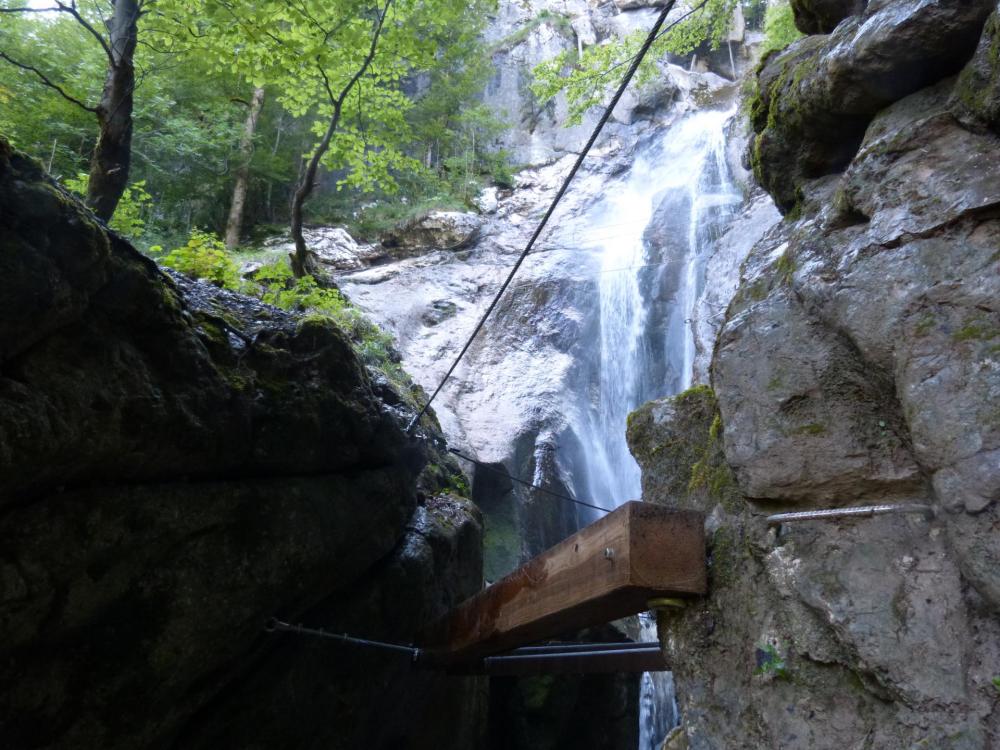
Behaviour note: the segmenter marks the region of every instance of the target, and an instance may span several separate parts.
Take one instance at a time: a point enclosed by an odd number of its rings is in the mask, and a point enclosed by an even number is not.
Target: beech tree
[[[225,244],[228,250],[234,250],[239,244],[250,174],[250,162],[253,152],[253,140],[264,101],[265,91],[263,87],[256,87],[250,102],[246,102],[248,111],[239,147],[239,153],[241,162],[237,170],[225,233]]]
[[[91,159],[86,201],[98,217],[105,221],[110,220],[127,186],[131,163],[132,119],[135,78],[134,58],[138,36],[138,23],[146,3],[154,0],[110,0],[105,14],[102,4],[95,2],[84,7],[75,0],[54,0],[52,5],[29,5],[1,0],[0,5],[0,22],[7,16],[29,14],[66,14],[79,25],[81,32],[93,38],[107,58],[103,86],[95,104],[87,103],[86,98],[74,94],[58,82],[58,72],[46,71],[42,62],[23,56],[9,49],[0,49],[0,59],[34,76],[43,84],[66,100],[97,118],[98,135]]]
[[[406,114],[413,104],[403,91],[403,83],[435,65],[439,42],[455,24],[463,23],[467,4],[454,0],[219,0],[160,0],[165,15],[187,26],[211,49],[219,67],[230,69],[257,87],[266,87],[293,117],[313,116],[313,132],[318,139],[308,154],[290,204],[290,229],[296,248],[291,264],[297,277],[309,272],[309,255],[303,235],[304,207],[316,187],[320,166],[335,174],[339,185],[358,189],[392,191],[398,171],[419,169],[421,164],[401,147],[411,140]]]

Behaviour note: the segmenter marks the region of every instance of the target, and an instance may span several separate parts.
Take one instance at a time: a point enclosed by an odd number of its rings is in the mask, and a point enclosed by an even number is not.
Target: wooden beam
[[[428,629],[419,645],[444,664],[473,660],[637,613],[648,608],[647,602],[652,598],[702,595],[706,592],[707,576],[702,513],[631,501],[533,559],[503,579],[469,599]]]

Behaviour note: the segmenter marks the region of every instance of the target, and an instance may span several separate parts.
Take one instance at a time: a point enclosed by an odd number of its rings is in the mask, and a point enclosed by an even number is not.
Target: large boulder
[[[451,733],[457,714],[481,721],[475,682],[411,673],[396,661],[290,636],[267,636],[262,627],[271,615],[409,643],[422,625],[480,587],[480,521],[467,501],[433,497],[459,471],[429,440],[408,437],[404,428],[413,400],[364,367],[344,333],[326,319],[297,316],[161,269],[107,229],[31,162],[0,140],[0,619],[0,733],[8,747],[57,748],[212,747],[395,747],[405,735],[411,747],[470,747],[471,725]],[[395,686],[394,721],[358,723],[354,714],[374,715],[387,683]],[[452,715],[428,722],[427,701],[452,706]],[[436,432],[433,419],[422,422],[421,434]],[[430,497],[418,507],[418,484]],[[353,706],[332,697],[352,695]]]
[[[850,16],[860,14],[868,4],[866,0],[792,0],[791,4],[796,28],[804,34],[826,34],[832,32],[841,21]]]
[[[965,568],[944,523],[897,516],[838,523],[797,523],[769,530],[757,500],[743,496],[727,464],[722,417],[711,389],[699,387],[680,395],[647,404],[630,417],[629,444],[642,468],[645,500],[705,511],[710,583],[707,598],[659,614],[659,634],[677,686],[682,724],[671,745],[696,750],[752,750],[763,747],[807,747],[822,750],[859,746],[894,748],[934,747],[944,750],[992,750],[1000,727],[988,708],[996,698],[992,679],[1000,667],[1000,623],[964,585]],[[982,543],[989,538],[982,528],[974,536]],[[982,568],[997,560],[987,556]]]
[[[386,249],[378,244],[368,244],[358,243],[345,228],[334,226],[320,226],[305,229],[303,233],[312,265],[321,272],[334,272],[366,268],[387,258]],[[275,238],[265,243],[265,247],[283,260],[295,251],[294,243],[286,238]]]
[[[404,223],[383,235],[382,244],[392,250],[393,255],[398,257],[436,250],[457,250],[468,246],[478,238],[483,222],[479,215],[471,212],[445,211],[432,211]]]
[[[843,170],[856,153],[867,126],[876,113],[893,102],[958,72],[975,51],[984,23],[995,4],[992,0],[929,2],[921,0],[896,0],[869,5],[864,12],[841,23],[829,36],[811,36],[795,42],[788,49],[765,60],[757,75],[757,93],[751,102],[751,118],[756,136],[752,145],[750,159],[757,178],[783,211],[789,211],[801,200],[804,181]]]

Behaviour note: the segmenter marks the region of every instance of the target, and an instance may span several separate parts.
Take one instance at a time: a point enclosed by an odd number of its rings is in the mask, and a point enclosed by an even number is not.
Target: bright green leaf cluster
[[[206,279],[221,287],[238,290],[240,286],[239,268],[223,244],[215,235],[197,229],[192,231],[188,242],[183,246],[172,250],[163,260],[163,264],[193,277]]]

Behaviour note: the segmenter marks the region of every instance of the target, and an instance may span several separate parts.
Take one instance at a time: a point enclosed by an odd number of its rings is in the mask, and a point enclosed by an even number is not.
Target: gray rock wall
[[[1000,146],[991,124],[996,27],[985,4],[894,0],[845,18],[828,36],[808,37],[766,63],[758,73],[768,121],[758,120],[754,169],[788,216],[751,250],[716,344],[711,369],[713,387],[645,406],[630,421],[630,445],[643,467],[645,499],[702,508],[709,514],[711,594],[680,614],[660,616],[660,637],[674,666],[687,744],[692,748],[928,748],[986,750],[1000,746],[1000,431]],[[936,510],[933,520],[911,515],[767,526],[763,518],[773,511],[862,505],[882,502],[928,504]],[[947,48],[950,61],[916,69],[933,73],[883,77],[916,56]],[[834,91],[847,80],[827,118],[810,95]],[[867,35],[883,35],[872,67]],[[971,80],[986,88],[982,98],[968,96]],[[803,167],[822,154],[823,168]]]

